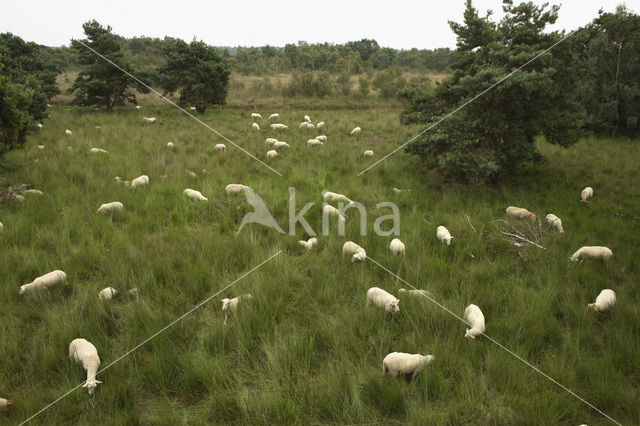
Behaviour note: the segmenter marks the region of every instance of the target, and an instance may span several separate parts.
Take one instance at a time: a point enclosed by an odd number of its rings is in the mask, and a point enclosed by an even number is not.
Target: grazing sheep
[[[361,128],[359,127],[355,127],[350,133],[351,137],[352,136],[361,132]]]
[[[326,142],[327,140],[327,136],[325,135],[319,135],[315,137],[315,139],[322,142]]]
[[[516,207],[512,206],[508,206],[506,210],[507,215],[511,217],[519,219],[530,218],[535,218],[536,216],[525,208]]]
[[[390,242],[390,246],[389,246],[391,253],[397,256],[400,255],[405,256],[405,246],[400,239],[396,238],[395,238]]]
[[[189,109],[191,111],[197,111],[197,108],[195,106],[191,106]]]
[[[256,122],[252,123],[252,128],[256,130],[260,130],[260,126],[256,123],[254,123]]]
[[[464,314],[464,320],[473,328],[467,329],[464,337],[474,339],[478,336],[484,333],[485,329],[485,319],[483,313],[477,305],[471,304],[466,307]]]
[[[344,216],[340,213],[339,209],[336,208],[328,204],[327,204],[323,206],[323,214],[325,211],[328,215],[332,216],[336,216],[339,218],[339,222],[343,222],[346,220]]]
[[[174,143],[170,141],[170,142],[167,143],[167,148],[172,149],[174,148]]]
[[[250,188],[249,187],[242,184],[230,184],[225,187],[226,194],[238,194],[246,191]]]
[[[3,225],[0,221],[0,231],[1,233],[3,229]]]
[[[309,124],[305,121],[304,121],[300,123],[299,126],[300,129],[305,128],[307,128],[307,124]]]
[[[260,115],[262,114],[256,113],[252,113],[251,116],[252,119],[262,119],[264,118]]]
[[[136,105],[135,108],[137,110],[141,110],[141,106],[140,105]]]
[[[274,130],[285,130],[289,127],[281,123],[274,123],[270,125],[270,128]]]
[[[266,156],[267,154],[267,158],[271,158],[269,159],[276,158],[278,156],[278,152],[275,150],[268,150]]]
[[[366,307],[373,303],[376,307],[385,309],[387,319],[389,319],[394,315],[400,314],[399,301],[396,297],[382,289],[377,287],[371,287],[367,292],[367,300]]]
[[[373,150],[365,150],[363,156],[366,158],[375,156],[374,155],[374,154]]]
[[[310,123],[307,123],[306,126],[307,129],[313,129],[315,128],[314,124]]]
[[[318,128],[322,128],[325,124],[325,123],[326,122],[322,121],[318,123],[317,123],[316,127]]]
[[[154,117],[143,117],[143,119],[145,122],[154,123],[156,120],[156,118]]]
[[[612,251],[609,248],[600,246],[584,246],[575,252],[569,259],[574,262],[580,260],[581,263],[585,258],[594,259],[609,260],[613,255]]]
[[[254,297],[250,294],[246,294],[230,299],[226,298],[222,300],[222,310],[224,314],[224,321],[223,325],[226,325],[227,319],[229,315],[236,312],[239,301],[245,299],[251,299]]]
[[[318,244],[318,242],[317,238],[313,237],[306,241],[302,240],[301,240],[297,242],[307,250],[311,250],[314,246]]]
[[[279,113],[275,113],[271,114],[268,118],[268,120],[279,118]]]
[[[18,194],[14,196],[14,199],[19,202],[23,202],[25,201],[25,197],[19,194]]]
[[[122,211],[124,206],[121,202],[115,201],[116,202],[112,202],[106,203],[101,205],[97,211],[97,213],[104,214],[111,213],[115,211],[121,212]]]
[[[191,177],[193,178],[197,178],[197,174],[194,172],[188,169],[185,169],[186,173]]]
[[[592,187],[585,187],[581,192],[581,202],[586,203],[588,198],[594,197],[593,196],[594,192]]]
[[[603,289],[597,297],[595,303],[591,303],[587,305],[588,309],[592,309],[598,312],[603,312],[609,310],[615,306],[616,302],[616,296],[614,291],[610,289]]]
[[[221,152],[226,153],[226,145],[224,144],[216,144],[214,147],[214,149]]]
[[[20,287],[19,294],[22,294],[28,291],[32,291],[50,288],[59,284],[63,284],[66,280],[67,276],[63,271],[59,270],[55,270],[37,278],[31,283],[25,284]]]
[[[345,196],[345,195],[328,191],[325,190],[322,192],[323,196],[323,200],[326,202],[338,202],[350,203],[354,202]]]
[[[39,190],[35,189],[29,189],[24,192],[25,194],[36,195],[43,195],[43,192]]]
[[[308,115],[304,115],[304,121],[311,123],[311,120],[309,116]]]
[[[191,189],[187,188],[182,192],[188,197],[196,200],[203,201],[208,201],[208,199],[202,195],[202,193],[196,190]]]
[[[397,292],[402,293],[417,296],[417,295],[424,296],[429,296],[430,294],[427,290],[419,289],[411,289],[407,290],[403,288],[400,288]]]
[[[550,213],[546,215],[546,221],[549,225],[554,227],[560,234],[564,233],[564,232],[561,219],[555,215]]]
[[[148,185],[149,183],[149,177],[146,175],[142,175],[132,180],[130,185],[133,189],[134,188],[138,186]]]
[[[424,367],[435,360],[435,356],[431,355],[412,354],[397,352],[391,352],[383,359],[383,376],[388,372],[395,378],[398,374],[407,376],[410,375],[410,381],[414,380],[418,373],[420,373]]]
[[[0,411],[2,411],[9,412],[13,404],[13,402],[4,398],[0,398]]]
[[[111,300],[118,292],[117,290],[112,287],[108,287],[103,289],[98,293],[99,300]]]
[[[37,145],[37,148],[41,150],[45,149],[45,146],[43,145]],[[69,148],[71,148],[70,146]]]
[[[66,129],[65,132],[66,135],[72,135],[72,131],[68,129]]]
[[[289,148],[290,146],[289,144],[283,141],[278,141],[273,144],[273,145],[275,149],[284,148]]]
[[[82,386],[83,388],[87,388],[89,395],[93,395],[98,384],[103,383],[95,379],[98,368],[100,365],[100,361],[96,347],[86,339],[78,338],[72,341],[69,346],[69,358],[73,361],[81,363],[84,369],[87,373],[87,380]]]
[[[438,240],[443,244],[447,243],[447,246],[450,246],[451,241],[453,238],[447,228],[443,226],[438,226],[437,229],[436,235]]]
[[[320,141],[316,139],[310,139],[307,141],[307,145],[311,147],[317,146],[321,146],[324,145],[323,142]]]
[[[104,150],[105,149],[95,148],[96,147],[90,149],[91,154],[92,153],[103,153],[108,154],[108,151]]]
[[[366,251],[361,247],[355,243],[350,241],[344,242],[342,253],[344,257],[345,254],[352,255],[351,261],[353,262],[360,261],[364,261],[366,258]]]
[[[45,126],[41,123],[39,123],[35,126],[39,129],[41,129]]]
[[[273,145],[274,143],[278,142],[278,139],[274,138],[266,138],[265,143],[265,144],[269,145]]]

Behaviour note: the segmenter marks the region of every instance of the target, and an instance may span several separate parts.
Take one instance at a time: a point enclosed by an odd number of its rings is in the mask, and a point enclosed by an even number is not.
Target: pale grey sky
[[[165,1],[161,0],[148,1],[122,0],[96,2],[71,0],[0,0],[0,32],[11,32],[27,40],[50,46],[68,45],[71,38],[83,38],[81,23],[94,18],[104,25],[110,25],[117,34],[128,37],[145,35],[155,37],[173,36],[189,41],[194,37],[216,46],[260,46],[268,44],[278,46],[299,41],[339,43],[373,37],[381,46],[397,48],[420,48],[455,47],[455,36],[448,27],[447,20],[462,21],[465,0],[385,0],[325,0],[321,2],[286,0]],[[600,8],[612,12],[620,0],[565,0],[560,10],[558,22],[553,28],[572,30],[592,20]],[[483,13],[488,9],[493,10],[495,19],[502,15],[500,0],[475,0],[473,5]],[[541,0],[533,0],[537,4],[543,4]]]

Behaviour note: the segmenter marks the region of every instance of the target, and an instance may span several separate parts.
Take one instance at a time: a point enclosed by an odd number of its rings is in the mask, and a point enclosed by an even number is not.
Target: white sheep
[[[399,352],[391,352],[383,359],[383,376],[388,372],[395,378],[398,374],[403,375],[407,375],[411,374],[410,380],[414,380],[418,373],[420,373],[424,367],[435,360],[435,356],[431,355],[411,354]]]
[[[104,214],[111,213],[115,211],[122,212],[124,207],[122,202],[115,201],[113,202],[105,203],[101,205],[97,211],[97,213]]]
[[[279,118],[279,113],[275,113],[271,114],[268,118],[268,120]]]
[[[222,310],[224,314],[224,321],[223,325],[226,325],[227,319],[229,315],[236,312],[238,304],[241,300],[247,299],[251,299],[254,297],[250,294],[246,294],[230,299],[226,298],[222,300]]]
[[[344,243],[342,252],[343,256],[346,254],[352,256],[351,261],[353,262],[360,261],[364,261],[366,258],[366,251],[362,247],[352,241],[348,241]]]
[[[325,126],[325,122],[323,121],[319,121],[321,122],[317,123],[316,127],[319,128],[323,128],[321,127]]]
[[[107,151],[103,149],[93,147],[93,148],[90,149],[91,154],[92,153],[103,153],[108,154],[108,151]]]
[[[308,115],[304,115],[304,121],[311,123],[311,120],[309,116]]]
[[[69,346],[69,358],[73,361],[81,363],[84,369],[87,373],[87,380],[82,386],[83,388],[87,388],[89,395],[93,395],[98,384],[103,383],[95,379],[97,371],[100,365],[100,361],[96,347],[86,339],[78,338],[72,341]]]
[[[258,123],[254,123],[256,122],[252,123],[252,128],[256,130],[260,130],[260,125],[259,127]]]
[[[43,145],[37,145],[37,148],[40,150],[44,150],[45,148],[45,146]],[[69,148],[71,148],[70,146]]]
[[[66,129],[65,132],[66,135],[72,135],[72,131],[68,129]]]
[[[274,143],[273,146],[275,149],[284,148],[288,148],[291,146],[286,142],[282,141],[278,141]]]
[[[0,398],[0,411],[10,412],[8,411],[10,411],[13,404],[13,401],[5,399],[6,398]]]
[[[321,146],[325,144],[324,143],[316,139],[310,139],[307,141],[307,145],[311,147],[317,146]]]
[[[19,202],[23,202],[25,201],[25,197],[22,195],[18,194],[14,196],[14,199]]]
[[[407,189],[399,189],[394,187],[393,189],[392,187],[392,192],[397,193],[406,192],[411,190]]]
[[[310,238],[307,241],[301,240],[297,242],[307,250],[311,250],[314,246],[318,244],[318,242],[317,238],[314,237]]]
[[[38,129],[41,129],[45,126],[41,123],[37,123],[37,125],[36,125]]]
[[[187,188],[182,192],[188,197],[196,200],[203,201],[208,201],[208,199],[202,195],[203,194],[199,191]]]
[[[372,150],[365,150],[363,156],[366,158],[375,156],[374,155],[374,151]]]
[[[174,148],[174,143],[170,141],[170,142],[167,143],[167,148],[172,149]]]
[[[305,128],[307,128],[307,124],[309,124],[305,121],[304,121],[300,123],[299,126],[300,129]]]
[[[344,222],[346,219],[342,213],[341,214],[340,210],[331,205],[327,204],[326,203],[323,207],[323,213],[325,212],[330,216],[336,216],[339,218],[339,222]]]
[[[313,129],[315,128],[314,124],[310,123],[307,123],[306,126],[307,129]]]
[[[587,305],[588,309],[592,309],[598,312],[603,312],[609,310],[615,306],[616,302],[616,296],[614,291],[610,289],[603,289],[597,297],[595,302]]]
[[[226,193],[229,194],[238,194],[246,191],[250,188],[248,186],[241,184],[228,184],[225,188]]]
[[[154,117],[143,117],[143,119],[145,122],[154,123],[156,120],[156,118]]]
[[[581,192],[581,202],[586,203],[588,198],[593,197],[594,192],[592,187],[585,187]]]
[[[221,152],[226,153],[226,146],[227,145],[219,143],[221,144],[216,144],[214,147],[214,149]]]
[[[273,145],[274,143],[278,142],[278,139],[274,138],[266,138],[265,143],[265,144],[269,145]]]
[[[98,294],[99,301],[100,300],[111,300],[118,292],[115,288],[111,287],[109,287],[102,289]]]
[[[193,178],[197,178],[197,174],[194,172],[188,169],[185,169],[186,173],[191,177]]]
[[[270,150],[266,152],[267,158],[271,158],[270,159],[278,157],[278,152],[275,150]]]
[[[274,123],[270,125],[270,128],[274,130],[285,130],[289,127],[281,123]]]
[[[471,327],[471,329],[466,329],[465,337],[470,339],[474,339],[485,331],[485,319],[483,313],[477,305],[471,304],[467,306],[464,312],[464,319]]]
[[[132,180],[130,184],[131,187],[134,188],[138,186],[142,186],[150,184],[149,183],[149,177],[146,175],[142,175]]]
[[[555,215],[550,213],[546,215],[546,221],[549,225],[554,227],[558,232],[562,234],[564,232],[561,219]]]
[[[3,225],[0,221],[0,232],[4,231],[3,230]]]
[[[66,280],[67,276],[63,271],[59,270],[55,270],[37,278],[31,283],[25,284],[20,287],[19,294],[22,294],[28,291],[32,291],[50,288],[59,284],[63,284]]]
[[[523,208],[512,206],[510,206],[506,208],[506,212],[508,216],[519,219],[530,218],[535,218],[536,216],[525,208]]]
[[[319,135],[315,137],[315,139],[322,142],[326,142],[327,140],[327,136],[325,135]]]
[[[252,119],[262,119],[264,118],[260,115],[262,114],[256,113],[252,113],[251,116]]]
[[[430,294],[427,290],[419,289],[411,289],[407,290],[403,288],[401,288],[397,291],[400,293],[408,294],[414,296],[429,296]]]
[[[581,263],[585,258],[594,259],[609,260],[613,255],[612,251],[609,248],[600,246],[584,246],[576,251],[570,258],[571,261],[576,262],[579,260]]]
[[[324,202],[338,202],[351,203],[354,202],[344,195],[339,193],[335,193],[330,191],[324,190],[322,193]]]
[[[42,196],[43,194],[43,192],[39,190],[35,189],[29,189],[23,192],[26,194],[34,195],[38,195]]]
[[[443,226],[439,226],[438,225],[436,234],[437,238],[442,244],[447,244],[445,245],[450,246],[451,241],[453,238],[447,228]]]
[[[350,133],[351,137],[352,136],[361,132],[361,128],[359,127],[355,127]]]
[[[140,105],[136,105],[135,108],[137,110],[141,110],[141,106]]]
[[[405,246],[403,242],[399,239],[398,238],[394,238],[390,243],[389,247],[392,254],[399,256],[397,255],[405,256]]]
[[[386,291],[380,288],[376,287],[371,287],[367,292],[367,300],[366,304],[367,308],[371,304],[379,308],[384,308],[386,315],[387,319],[389,319],[394,315],[400,314],[399,299],[394,296]]]

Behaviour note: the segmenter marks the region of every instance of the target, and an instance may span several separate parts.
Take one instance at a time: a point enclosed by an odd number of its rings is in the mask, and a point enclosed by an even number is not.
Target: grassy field
[[[640,302],[638,250],[640,242],[639,141],[587,139],[566,150],[539,142],[546,162],[522,169],[497,186],[469,186],[447,181],[423,167],[419,159],[400,152],[358,178],[356,174],[419,130],[398,124],[398,105],[373,101],[353,107],[293,100],[287,103],[231,103],[230,107],[206,112],[203,120],[285,175],[278,176],[228,143],[224,156],[212,148],[221,139],[167,105],[147,104],[140,112],[130,107],[109,113],[55,105],[43,129],[32,137],[25,149],[7,155],[0,173],[2,187],[25,183],[45,194],[0,204],[0,297],[2,304],[0,327],[0,396],[14,400],[14,412],[0,416],[0,425],[23,421],[85,379],[83,368],[67,359],[70,340],[84,337],[96,345],[104,367],[280,250],[278,256],[98,376],[103,381],[93,398],[80,388],[34,419],[34,424],[316,424],[320,423],[415,424],[609,424],[602,416],[483,337],[471,342],[463,338],[465,325],[426,299],[401,298],[401,315],[387,322],[382,311],[365,308],[366,289],[376,285],[396,294],[404,284],[370,261],[354,265],[340,253],[346,239],[358,242],[369,256],[461,316],[468,303],[478,304],[485,314],[488,334],[623,424],[640,424]],[[369,235],[360,237],[356,211],[349,212],[346,236],[320,236],[318,249],[306,253],[296,240],[309,238],[299,225],[296,236],[285,236],[258,224],[248,225],[236,236],[243,215],[251,210],[241,197],[227,196],[223,189],[229,182],[249,185],[263,198],[282,227],[287,227],[289,187],[295,187],[297,210],[307,202],[317,203],[305,217],[317,231],[321,228],[322,189],[341,192],[367,206]],[[518,249],[500,238],[490,221],[503,218],[507,205],[525,206],[542,218],[551,211],[562,218],[566,234],[560,235],[543,226],[540,249],[529,245]],[[434,354],[437,359],[411,383],[382,376],[382,358],[391,351]],[[401,238],[408,248],[405,259],[393,257],[388,250],[390,238],[373,234],[374,219],[390,212],[375,205],[390,200],[401,208]],[[18,286],[56,268],[68,274],[68,285],[37,294],[18,295]],[[569,263],[569,256],[582,245],[606,245],[615,252],[612,262]],[[306,148],[306,140],[320,132],[297,129],[304,114],[326,123],[327,144],[319,149]],[[249,115],[256,107],[265,117],[277,111],[290,131],[251,130]],[[220,299],[245,293],[255,296],[224,327]],[[587,312],[586,307],[606,287],[618,294],[618,304],[611,313]],[[273,135],[292,144],[275,160],[267,161],[264,140]],[[130,179],[142,174],[150,176],[150,186],[133,189],[115,183],[114,176]],[[124,212],[109,217],[95,214],[102,202],[123,201]],[[445,224],[454,237],[451,247],[442,247],[435,238],[435,227]],[[98,301],[97,292],[108,285],[120,290],[120,297],[108,302]],[[198,189],[210,200],[206,203],[189,200],[181,192],[186,188]],[[589,184],[596,195],[587,205],[579,202],[580,190]],[[126,294],[128,288],[139,288],[139,300],[131,300]],[[108,155],[91,155],[90,147],[106,148]],[[347,136],[356,124],[364,129],[358,137]],[[374,160],[361,157],[365,148],[375,150]],[[157,116],[156,124],[143,123],[142,116]],[[165,148],[168,141],[176,143],[174,152]],[[411,191],[393,194],[393,186]]]

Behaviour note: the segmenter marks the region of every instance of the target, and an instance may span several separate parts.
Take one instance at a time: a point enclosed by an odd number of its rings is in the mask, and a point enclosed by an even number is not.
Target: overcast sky
[[[196,38],[217,46],[282,46],[299,41],[339,43],[373,37],[381,46],[397,48],[420,48],[455,47],[455,37],[447,24],[448,20],[462,21],[464,0],[415,1],[407,0],[324,0],[319,2],[287,0],[166,1],[162,0],[147,1],[123,0],[94,2],[90,1],[56,0],[0,0],[0,32],[11,32],[27,40],[50,46],[68,45],[71,38],[83,38],[81,23],[94,18],[104,25],[110,25],[117,34],[128,37],[145,35],[155,37],[173,36],[188,41]],[[598,10],[613,11],[620,0],[563,0],[555,29],[571,30],[583,25],[597,16]],[[490,8],[498,19],[501,15],[501,0],[474,0],[474,6],[482,12]],[[537,4],[543,4],[541,0],[533,0]]]

